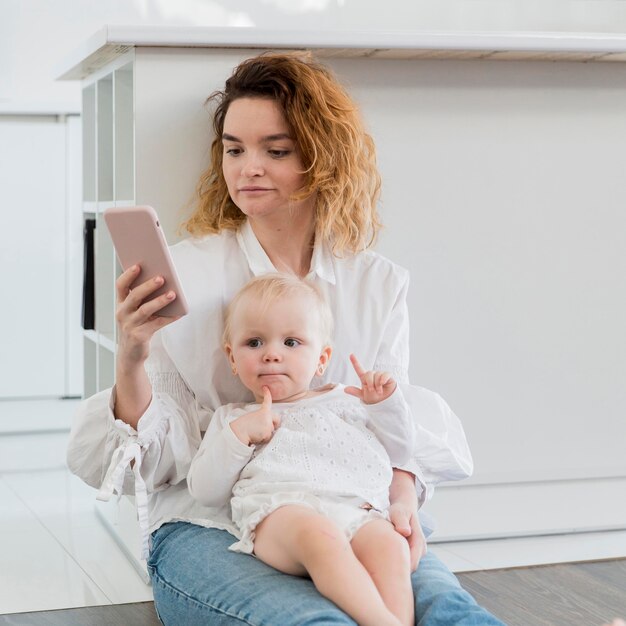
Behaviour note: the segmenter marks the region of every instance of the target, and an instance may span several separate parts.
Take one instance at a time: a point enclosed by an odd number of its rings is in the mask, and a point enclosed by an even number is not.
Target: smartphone
[[[120,264],[124,270],[138,263],[141,271],[131,286],[132,288],[156,276],[163,276],[164,284],[144,301],[149,301],[171,290],[176,293],[176,299],[155,313],[159,316],[180,316],[188,314],[188,306],[166,242],[164,234],[160,226],[156,211],[150,206],[108,208],[104,212],[104,219],[111,236]]]

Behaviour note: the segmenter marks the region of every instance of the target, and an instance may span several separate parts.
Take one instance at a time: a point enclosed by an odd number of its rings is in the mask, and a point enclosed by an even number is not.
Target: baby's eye
[[[300,345],[300,343],[297,339],[291,338],[289,338],[285,340],[284,343],[287,347],[295,347],[298,345]]]
[[[246,343],[247,346],[253,348],[257,348],[261,346],[261,342],[260,339],[255,338],[253,339],[249,339]]]

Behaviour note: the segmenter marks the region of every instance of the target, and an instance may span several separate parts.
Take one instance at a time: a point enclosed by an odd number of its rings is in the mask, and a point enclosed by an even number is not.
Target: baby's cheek
[[[245,355],[240,361],[240,366],[241,370],[251,374],[256,372],[257,368],[258,360],[254,358],[254,356],[249,355]]]

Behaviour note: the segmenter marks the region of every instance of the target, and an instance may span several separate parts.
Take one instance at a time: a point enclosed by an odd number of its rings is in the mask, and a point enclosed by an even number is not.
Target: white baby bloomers
[[[346,393],[343,384],[318,389],[315,396],[294,402],[272,404],[272,411],[280,416],[280,425],[267,445],[247,446],[236,437],[230,426],[231,422],[247,412],[259,410],[260,404],[229,404],[217,410],[190,469],[188,483],[191,494],[206,506],[225,506],[230,499],[233,520],[240,532],[241,540],[232,546],[232,550],[253,553],[254,529],[268,515],[281,506],[292,504],[309,507],[333,519],[350,539],[359,528],[370,520],[387,516],[392,467],[405,463],[413,450],[414,428],[409,409],[399,389],[383,402],[369,405]]]

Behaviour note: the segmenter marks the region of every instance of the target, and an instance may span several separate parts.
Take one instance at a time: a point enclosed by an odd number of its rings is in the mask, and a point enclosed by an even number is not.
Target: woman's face
[[[265,218],[291,217],[306,210],[311,217],[314,202],[312,196],[298,202],[291,201],[290,197],[305,185],[305,176],[302,172],[303,167],[298,150],[279,105],[271,99],[246,97],[235,100],[230,104],[225,117],[222,136],[223,148],[223,172],[230,196],[239,209],[252,221]]]

